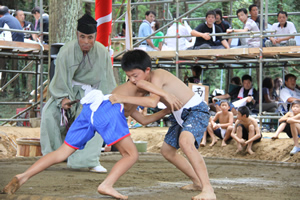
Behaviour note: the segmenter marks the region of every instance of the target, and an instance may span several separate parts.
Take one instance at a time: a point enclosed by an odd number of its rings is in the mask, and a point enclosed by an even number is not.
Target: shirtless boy
[[[290,155],[294,155],[295,153],[300,152],[300,148],[299,141],[298,142],[300,135],[300,101],[296,100],[292,102],[291,107],[291,111],[286,113],[284,116],[279,119],[279,122],[280,124],[276,131],[276,132],[272,138],[273,140],[278,139],[279,134],[282,132],[286,132],[289,137],[292,138],[293,138],[294,144],[294,146],[291,152],[290,151]]]
[[[99,134],[100,133],[105,143],[109,146],[113,145],[118,149],[122,156],[122,158],[115,164],[106,178],[98,187],[98,193],[105,195],[109,195],[118,199],[128,199],[128,197],[117,192],[113,187],[114,183],[128,170],[131,168],[138,158],[138,152],[130,136],[130,133],[127,125],[126,116],[130,115],[139,122],[143,124],[147,124],[155,121],[161,118],[171,111],[168,109],[163,110],[152,115],[144,116],[136,110],[137,106],[130,104],[113,104],[108,100],[109,95],[104,96],[100,90],[93,90],[81,100],[83,107],[82,111],[70,128],[66,136],[65,141],[59,149],[44,156],[23,173],[16,175],[7,186],[3,189],[2,193],[13,194],[30,178],[54,164],[59,163],[65,160],[78,149],[83,149],[87,141],[89,141],[94,135],[96,130]],[[113,90],[112,94],[118,93],[122,95],[139,96],[144,96],[147,92],[139,88],[130,82],[124,84],[119,86]],[[181,107],[181,102],[172,96],[172,102],[174,102],[171,107],[177,109]],[[163,95],[165,96],[170,95],[164,91]],[[154,93],[152,96],[156,96]]]
[[[231,137],[237,141],[237,152],[239,152],[243,150],[242,146],[247,146],[246,150],[249,154],[253,154],[252,148],[253,142],[259,142],[261,139],[261,134],[258,125],[257,120],[252,117],[249,116],[250,112],[248,107],[247,106],[243,106],[238,109],[237,120],[231,134]]]
[[[221,145],[222,147],[227,145],[226,141],[231,138],[231,134],[233,127],[233,114],[230,110],[229,112],[230,107],[229,102],[223,99],[220,103],[220,107],[221,111],[217,112],[217,114],[212,118],[211,119],[209,124],[207,128],[207,131],[212,138],[212,143],[209,145],[212,146],[217,142],[216,136],[223,140]],[[201,144],[206,144],[206,136],[205,139],[205,141],[203,136],[203,138]],[[219,123],[215,122],[219,121]]]
[[[161,93],[165,91],[178,98],[184,105],[181,109],[174,111],[170,117],[170,120],[172,124],[165,137],[161,150],[162,155],[191,179],[193,183],[182,188],[186,190],[203,190],[200,194],[192,198],[195,200],[213,200],[217,198],[210,183],[206,166],[203,158],[199,153],[198,148],[204,132],[207,127],[209,118],[208,107],[206,103],[200,100],[200,96],[194,94],[192,90],[174,75],[163,69],[158,69],[151,72],[151,60],[147,53],[141,50],[133,50],[125,53],[122,58],[121,65],[129,79],[129,81],[135,84],[139,87],[151,92],[149,96],[135,98],[136,102],[133,104],[149,107],[156,107],[159,101],[160,101],[169,107],[169,105],[165,99],[160,99]],[[113,95],[111,99],[115,99],[116,100],[111,102],[122,103],[133,102],[130,97],[125,97],[121,95]],[[176,152],[180,148],[184,152],[188,159]],[[156,86],[154,88],[151,83]],[[158,95],[153,96],[153,93]]]

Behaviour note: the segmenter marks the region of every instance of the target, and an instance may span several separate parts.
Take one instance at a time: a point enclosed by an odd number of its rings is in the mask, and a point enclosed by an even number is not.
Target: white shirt
[[[292,90],[286,87],[284,87],[280,92],[280,97],[283,101],[284,102],[286,103],[288,98],[292,97],[295,98],[300,99],[300,89],[299,91],[296,87],[294,90]]]
[[[166,38],[165,41],[165,49],[163,46],[163,50],[175,50],[176,48],[176,39],[175,37],[173,38]],[[182,38],[178,38],[178,46],[179,50],[186,50],[187,48],[186,44],[186,40],[190,41],[191,39],[191,37],[184,37]],[[181,24],[180,23],[178,28],[179,32],[179,35],[186,36],[186,35],[190,35],[190,33],[187,29],[186,27]],[[175,36],[176,34],[176,23],[172,23],[174,24],[169,28],[168,28],[166,36]]]
[[[274,23],[272,26],[271,30],[276,31],[275,35],[278,34],[290,34],[297,33],[296,29],[293,23],[289,21],[287,21],[285,26],[284,27],[280,27],[279,22],[278,23]],[[284,36],[282,37],[274,37],[277,38],[283,38],[288,36]],[[280,43],[285,43],[288,41],[283,41]]]

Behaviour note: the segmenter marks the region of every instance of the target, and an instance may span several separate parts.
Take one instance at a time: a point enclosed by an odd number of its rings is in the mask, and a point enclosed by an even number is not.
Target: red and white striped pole
[[[109,45],[109,36],[111,32],[112,28],[112,0],[96,0],[95,3],[95,18],[97,22],[97,36],[96,41],[100,42],[101,43],[106,47],[110,46]],[[112,60],[113,62],[113,57]]]
[[[112,0],[96,0],[95,5],[95,18],[97,22],[97,36],[96,40],[101,43],[105,46],[108,47],[109,41],[109,36],[111,32],[112,16]]]

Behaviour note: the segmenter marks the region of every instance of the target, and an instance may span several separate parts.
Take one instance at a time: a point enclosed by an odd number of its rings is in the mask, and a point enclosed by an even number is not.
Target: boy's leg
[[[290,153],[292,155],[293,155],[298,152],[300,152],[299,138],[298,136],[300,132],[300,124],[296,123],[290,123],[291,130],[293,138],[294,146],[294,147]]]
[[[230,140],[232,129],[233,131],[233,126],[228,126],[226,130],[226,132],[224,138],[223,138],[221,146],[222,146],[222,147],[227,145],[226,142],[229,138]]]
[[[182,187],[181,189],[188,190],[201,190],[202,188],[202,186],[200,180],[197,175],[193,169],[191,165],[185,157],[177,153],[177,149],[173,147],[165,142],[164,142],[161,148],[161,153],[164,157],[167,160],[173,164],[186,175],[192,180],[193,184]]]
[[[252,139],[250,138],[254,137],[255,133],[255,130],[253,125],[249,125],[248,139]],[[246,149],[249,154],[253,154],[254,152],[252,150],[252,146],[253,142],[249,142],[247,148]]]
[[[277,129],[275,133],[275,134],[270,138],[274,140],[278,139],[279,134],[284,130],[286,126],[286,122],[284,122],[280,124]]]
[[[213,127],[211,122],[210,124],[209,122],[207,129],[208,134],[209,134],[212,139],[212,141],[210,145],[208,146],[212,146],[216,144],[217,143],[217,139],[215,134],[214,133]]]
[[[243,132],[243,127],[239,125],[238,125],[236,129],[236,134],[238,138],[242,138]],[[237,148],[236,152],[239,152],[243,150],[241,143],[237,141]]]
[[[128,199],[128,197],[123,195],[116,191],[113,187],[114,183],[125,173],[129,170],[138,159],[138,153],[136,147],[133,142],[131,138],[132,137],[125,137],[125,138],[113,145],[119,150],[120,154],[121,153],[122,157],[113,167],[108,175],[105,179],[98,187],[98,191],[100,194],[113,196],[114,197],[118,199]]]
[[[12,194],[16,192],[28,179],[56,163],[59,163],[67,159],[71,154],[75,152],[75,149],[72,148],[65,144],[61,144],[63,145],[57,149],[57,150],[47,154],[40,159],[24,172],[24,173],[16,175],[8,185],[3,189],[3,193]]]
[[[179,140],[179,145],[182,151],[184,152],[192,166],[193,170],[196,174],[202,185],[202,192],[198,195],[194,197],[192,198],[196,200],[205,199],[216,199],[216,197],[213,189],[210,183],[208,173],[205,162],[203,158],[195,146],[195,138],[193,134],[187,131],[183,131],[180,135]]]
[[[206,130],[203,135],[202,142],[201,140],[200,146],[202,147],[206,146],[207,136],[207,131],[209,130]]]

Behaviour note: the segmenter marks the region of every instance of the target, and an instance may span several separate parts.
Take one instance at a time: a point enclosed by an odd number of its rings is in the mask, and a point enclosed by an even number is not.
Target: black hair
[[[192,67],[192,69],[195,73],[196,77],[200,77],[200,76],[202,72],[202,67],[198,65],[196,65]]]
[[[242,77],[242,82],[245,80],[250,80],[252,83],[252,77],[249,75],[247,74]]]
[[[40,13],[40,7],[36,6],[37,7],[34,7],[31,11],[32,14],[36,14],[37,12]]]
[[[125,21],[122,25],[122,29],[126,30],[126,24]]]
[[[215,15],[220,15],[221,20],[222,18],[222,13],[221,9],[218,8],[213,11],[217,14]]]
[[[154,28],[155,26],[155,31],[159,29],[160,27],[160,25],[158,21],[156,20],[154,20],[155,23]]]
[[[297,79],[297,77],[293,74],[286,74],[285,77],[285,81],[288,81],[289,78],[295,78],[296,81]]]
[[[135,49],[136,50],[127,51],[123,56],[121,60],[121,66],[122,68],[125,72],[128,71],[135,69],[139,69],[145,71],[147,67],[150,67],[151,69],[151,59],[149,55],[144,51],[143,50]]]
[[[240,77],[236,76],[232,78],[231,81],[232,82],[233,82],[237,85],[241,85],[241,81]]]
[[[236,11],[236,15],[238,15],[238,13],[243,12],[246,14],[248,13],[247,9],[243,8],[241,8]]]
[[[227,103],[227,104],[230,108],[230,105],[228,101],[229,100],[221,100],[220,103],[220,107],[222,103]]]
[[[209,15],[214,15],[215,18],[216,16],[216,14],[214,10],[211,10],[207,12],[206,15],[206,19],[208,16]]]
[[[250,5],[248,9],[249,11],[250,13],[253,7],[257,7],[257,8],[259,7],[255,4],[251,4],[253,5]]]
[[[291,107],[293,107],[293,105],[300,105],[300,100],[295,100],[291,103]]]
[[[151,14],[152,13],[155,17],[156,15],[155,11],[146,11],[145,15],[147,16]]]
[[[9,10],[7,6],[0,6],[0,15],[3,15],[9,12]]]
[[[238,108],[238,112],[240,112],[242,116],[245,115],[246,115],[247,119],[249,117],[250,111],[248,107],[246,106],[242,106]]]
[[[279,14],[283,14],[286,15],[287,18],[288,16],[287,12],[283,11],[279,11],[277,15],[278,18]]]
[[[263,85],[262,83],[263,88],[266,87],[264,88],[272,89],[274,87],[272,78],[270,77],[266,77],[263,81]]]

